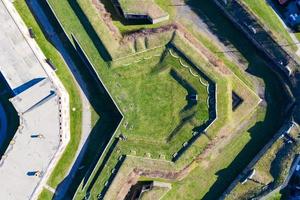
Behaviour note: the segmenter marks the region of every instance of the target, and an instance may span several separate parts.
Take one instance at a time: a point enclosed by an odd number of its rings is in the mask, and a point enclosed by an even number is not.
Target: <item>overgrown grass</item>
[[[282,198],[282,194],[279,192],[276,193],[272,195],[272,196],[267,199],[268,200],[281,200]]]
[[[53,62],[57,69],[56,73],[60,80],[61,80],[69,95],[70,101],[70,128],[71,136],[70,141],[63,154],[60,160],[54,169],[48,181],[48,183],[50,186],[55,188],[64,178],[70,167],[74,159],[80,140],[81,136],[82,124],[82,105],[79,92],[74,80],[71,74],[61,56],[57,51],[53,45],[46,39],[42,31],[28,7],[24,0],[16,0],[14,4],[17,10],[21,16],[23,20],[27,26],[32,28],[36,36],[35,40],[47,58],[50,58]],[[76,112],[72,112],[72,108],[76,108]]]

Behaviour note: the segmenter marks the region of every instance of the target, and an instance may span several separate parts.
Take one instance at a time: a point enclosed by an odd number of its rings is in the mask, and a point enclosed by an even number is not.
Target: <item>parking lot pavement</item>
[[[55,165],[60,157],[69,140],[69,101],[67,93],[51,68],[45,63],[45,58],[34,41],[29,38],[27,34],[28,30],[14,9],[10,1],[6,0],[0,0],[0,71],[15,94],[11,101],[18,113],[20,118],[20,125],[5,153],[0,162],[0,199],[18,200],[19,199],[35,199],[44,186],[46,181]]]

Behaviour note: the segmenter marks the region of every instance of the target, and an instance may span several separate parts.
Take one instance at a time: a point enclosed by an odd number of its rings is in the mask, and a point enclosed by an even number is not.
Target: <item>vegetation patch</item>
[[[44,188],[40,194],[38,198],[38,199],[45,200],[49,200],[53,198],[54,194],[50,191]]]
[[[173,77],[178,80],[179,84],[188,91],[195,92],[195,88],[199,88],[203,87],[205,92],[207,87],[204,87],[211,80],[205,74],[210,74],[210,76],[217,84],[222,82],[228,92],[227,94],[228,102],[231,100],[231,92],[229,92],[227,88],[233,87],[235,91],[239,91],[239,94],[244,97],[246,103],[241,105],[241,108],[237,109],[237,111],[233,113],[230,105],[219,104],[221,108],[227,107],[227,112],[232,113],[233,119],[237,121],[230,122],[238,123],[245,118],[240,116],[242,113],[249,112],[246,116],[250,114],[259,102],[259,98],[244,84],[241,81],[228,71],[224,74],[214,67],[202,60],[199,60],[199,56],[181,58],[179,54],[175,54],[186,44],[181,36],[177,36],[171,44],[176,45],[177,52],[173,50],[167,51],[159,58],[152,60],[155,64],[153,68],[150,67],[141,60],[138,64],[134,64],[124,67],[118,67],[111,70],[119,73],[124,72],[123,76],[127,75],[131,78],[129,79],[136,80],[133,78],[142,75],[146,81],[147,77],[145,73],[145,65],[150,77],[160,75],[168,76],[173,73]],[[106,182],[111,175],[111,171],[113,171],[118,164],[117,160],[122,154],[146,157],[153,159],[157,159],[161,160],[166,159],[170,159],[173,155],[167,153],[175,150],[178,145],[174,145],[178,140],[170,141],[171,146],[165,145],[161,142],[144,139],[148,136],[142,131],[140,135],[135,135],[131,138],[130,133],[126,135],[127,140],[120,143],[107,162],[107,169],[102,169],[100,175],[95,182],[86,184],[86,188],[82,191],[78,191],[78,197],[81,198],[86,192],[92,196],[103,195],[107,192],[108,197],[116,195],[116,191],[120,191],[119,184],[116,185],[117,180],[124,180],[128,173],[123,172],[122,166],[113,180],[113,182]],[[207,136],[203,135],[196,141],[195,146],[200,150],[209,152],[214,145],[212,144],[208,145],[210,139],[207,139]],[[214,138],[219,133],[212,132],[211,128],[215,128],[214,132],[223,127],[225,123],[219,119],[208,129],[207,134],[211,133],[210,138]],[[201,77],[194,77],[199,71],[204,73],[207,80],[203,79],[201,82]],[[189,149],[184,155],[190,160],[194,152]],[[130,125],[125,121],[129,118],[126,116],[127,109],[124,113],[124,125]],[[121,101],[116,100],[122,110],[122,103],[126,103],[125,98]],[[95,188],[103,187],[104,184],[108,190],[104,190],[101,192]],[[202,68],[198,68],[189,64],[198,63]],[[228,76],[225,82],[227,86],[221,81],[225,78],[222,76]],[[125,126],[120,128],[122,133],[126,132]],[[181,133],[175,136],[184,138],[184,134]],[[194,167],[187,167],[189,168],[180,168],[183,170],[190,170]],[[155,145],[156,149],[154,150],[148,145]],[[178,164],[174,169],[179,169],[182,165]],[[124,84],[119,86],[124,90],[126,84]],[[187,77],[192,76],[188,79],[184,79],[183,74]],[[118,96],[114,95],[114,91],[112,88],[112,93],[118,100]],[[134,170],[134,165],[127,169]],[[185,137],[190,137],[191,131],[189,135],[187,132]],[[188,127],[181,129],[187,131]],[[206,100],[203,101],[204,105],[206,105]],[[118,75],[120,81],[122,76]],[[135,72],[131,71],[132,66]],[[192,82],[188,82],[187,80],[193,80]],[[188,92],[183,95],[184,96],[188,95]],[[155,138],[160,138],[158,134]],[[133,162],[128,162],[127,166]],[[234,84],[230,84],[232,80]],[[178,180],[177,176],[174,180]],[[188,63],[186,59],[190,60]],[[204,62],[206,65],[202,66]],[[230,124],[234,127],[236,125]],[[110,189],[112,188],[116,187],[116,189]],[[184,51],[188,53],[190,51]],[[148,60],[147,63],[151,63]],[[175,66],[179,66],[176,69]],[[139,99],[143,99],[140,96]],[[159,178],[165,178],[164,176]],[[140,137],[143,139],[138,139]]]

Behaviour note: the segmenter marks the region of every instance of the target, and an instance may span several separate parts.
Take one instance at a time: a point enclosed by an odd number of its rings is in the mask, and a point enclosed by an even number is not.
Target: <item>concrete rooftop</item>
[[[18,27],[1,0],[0,1],[0,70],[10,87],[14,92],[15,96],[11,101],[20,115],[20,126],[6,152],[0,162],[0,199],[15,200],[19,200],[30,199],[42,179],[44,173],[48,168],[55,156],[61,143],[60,128],[60,98],[56,87],[48,76],[39,60],[25,39]],[[40,176],[32,175],[37,171],[41,172]],[[38,135],[42,137],[35,137]]]

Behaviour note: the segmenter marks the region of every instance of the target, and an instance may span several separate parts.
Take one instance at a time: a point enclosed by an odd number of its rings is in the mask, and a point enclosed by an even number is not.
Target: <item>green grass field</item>
[[[197,124],[201,124],[208,119],[208,109],[206,103],[208,96],[205,86],[200,83],[199,79],[192,76],[189,71],[180,65],[179,61],[168,55],[160,64],[159,57],[148,61],[138,63],[127,67],[117,68],[111,71],[117,73],[117,78],[112,82],[115,84],[111,86],[113,95],[116,97],[116,100],[124,114],[126,123],[121,129],[122,133],[128,136],[129,140],[141,140],[145,141],[149,140],[153,137],[157,138],[157,143],[164,143],[169,135],[175,128],[181,124],[183,119],[187,117],[192,116],[190,120]],[[191,108],[183,109],[193,103],[186,100],[187,95],[192,92],[199,94],[199,100],[195,106],[191,105]],[[179,80],[175,78],[185,80],[187,85],[181,85]],[[178,77],[174,77],[174,73],[178,73]]]
[[[281,194],[278,192],[276,193],[272,196],[267,199],[268,200],[281,200],[282,198],[282,194]]]
[[[165,155],[171,148],[162,144],[161,144],[154,149],[147,145],[147,142],[143,142],[137,139],[136,135],[134,139],[129,139],[125,142],[121,142],[117,149],[110,158],[106,165],[107,166],[103,171],[97,180],[94,184],[90,193],[92,196],[96,196],[100,192],[99,188],[103,187],[104,184],[110,175],[111,170],[113,169],[116,164],[118,157],[123,154],[141,156],[146,156],[150,154],[151,158],[161,159],[161,155]],[[184,155],[187,159],[176,165],[177,169],[185,163],[189,162],[195,154],[199,154],[199,150],[203,149],[209,141],[206,137],[200,137],[198,140],[191,148],[197,149],[197,151],[190,150]],[[224,82],[222,76],[214,71],[213,69],[208,70],[208,66],[204,67],[203,66],[201,68],[207,74],[219,83],[221,88],[219,93],[220,97],[224,99],[222,96],[227,89],[228,80]],[[256,98],[254,94],[244,98],[247,103],[243,104],[252,107],[250,108],[245,107],[240,111],[236,113],[232,113],[233,116],[238,116],[239,112],[243,112],[243,114],[247,116],[246,112],[251,111],[258,99]],[[224,126],[225,120],[227,115],[221,115],[219,119],[215,123],[209,131],[209,133],[212,137],[217,134],[219,129]],[[227,104],[223,101],[222,102],[218,101],[219,113],[225,113],[221,110],[231,109],[231,107],[228,108]],[[243,85],[239,80],[234,78],[234,76],[229,80],[232,80],[234,84],[232,85]],[[243,90],[248,92],[250,90],[244,86],[242,88],[238,88],[235,90],[240,92],[239,93]],[[204,62],[204,61],[199,58],[195,59],[195,57],[191,55],[193,57],[192,60],[197,60],[202,66]],[[168,73],[168,68],[163,67],[159,73]],[[85,191],[79,191],[78,194],[78,200],[84,195]],[[176,42],[178,49],[181,43],[182,44],[180,39],[174,41]],[[176,62],[171,60],[166,63],[172,63],[171,66],[176,66]],[[148,138],[148,143],[153,144],[157,143],[157,141],[150,141]],[[114,71],[121,71],[126,69],[115,68]],[[184,51],[192,53],[192,50],[188,50]],[[165,158],[170,159],[170,156],[166,156]],[[138,70],[138,72],[143,72],[142,70]],[[130,70],[126,70],[131,74]],[[166,59],[169,59],[167,55]],[[162,61],[164,64],[166,61]],[[126,113],[125,115],[125,121],[126,119]],[[171,145],[172,148],[175,145]],[[113,194],[107,195],[112,196]]]
[[[147,76],[144,73],[150,70],[148,64],[151,68],[149,61],[145,66],[140,63],[136,67],[126,66],[109,69],[102,59],[102,58],[97,55],[98,49],[86,30],[78,21],[76,12],[68,2],[60,2],[59,4],[55,1],[49,1],[69,34],[73,32],[76,33],[76,36],[82,46],[104,81],[121,108],[130,110],[130,103],[127,102],[126,106],[121,106],[129,95],[118,92],[118,87],[125,85],[128,91],[134,92],[134,91],[138,84],[141,89],[148,86],[151,81],[163,80],[161,79],[156,79],[160,76],[165,76],[163,79],[164,83],[168,83],[175,86],[176,81],[170,79],[169,74],[165,72],[161,72],[162,74],[156,77]],[[173,152],[181,146],[186,137],[190,137],[191,133],[192,132],[180,134],[184,140],[177,139],[175,140],[178,145],[172,145],[171,149],[166,145],[161,145],[153,147],[153,142],[142,142],[139,140],[132,140],[129,132],[128,136],[128,140],[120,145],[110,158],[104,171],[96,182],[93,190],[95,195],[99,192],[99,190],[109,176],[111,170],[114,166],[119,155],[124,154],[129,154],[143,156],[151,156],[151,158],[170,158]],[[217,131],[221,129],[224,124],[230,117],[230,95],[231,95],[228,89],[240,84],[238,80],[232,79],[234,84],[218,75],[219,77],[218,94],[218,98],[223,100],[218,101],[219,122],[214,124],[210,132],[211,137],[217,136]],[[206,137],[200,137],[197,141],[188,151],[180,162],[179,167],[190,161],[193,156],[198,154],[202,151],[209,141]],[[151,130],[151,127],[146,127],[150,124],[149,122],[157,117],[154,113],[150,113],[144,116],[138,116],[147,119],[141,124],[136,124],[132,127],[132,131],[135,127],[138,130],[149,129],[153,133],[156,131]],[[147,99],[143,99],[139,102],[134,101],[133,96],[131,101],[134,102],[132,107],[134,108],[146,106],[144,102],[153,100],[158,97],[153,94],[145,95]],[[184,105],[186,92],[185,94],[183,89],[182,94],[178,96],[180,101],[175,104]],[[163,127],[166,133],[158,135],[163,139],[166,135],[171,126],[167,127]],[[130,113],[125,111],[123,115],[129,115],[128,119],[132,118],[134,120],[134,112]],[[174,113],[167,110],[162,115],[168,115],[166,119]],[[153,58],[152,68],[158,62],[158,58]],[[138,77],[123,79],[126,74],[132,76],[136,76]],[[208,76],[214,80],[217,79],[216,78],[213,72]],[[167,63],[174,65],[175,62],[170,59]],[[136,70],[134,74],[130,72],[131,68]],[[156,91],[157,92],[162,91],[167,85]],[[200,114],[200,121],[206,118]],[[158,105],[154,105],[153,109],[159,109]],[[121,126],[124,132],[126,128],[123,124]],[[123,63],[128,64],[128,61],[124,60]],[[137,81],[142,78],[146,80]],[[235,68],[236,72],[241,72]],[[134,136],[138,135],[135,131]],[[144,138],[146,135],[141,133]],[[125,123],[128,118],[125,117]],[[167,102],[170,107],[171,103]],[[151,55],[151,51],[147,56]],[[244,76],[243,79],[248,80]],[[136,98],[141,94],[137,94]],[[154,143],[158,143],[156,139]],[[128,122],[129,127],[130,129],[130,123]]]
[[[163,167],[160,163],[172,158],[172,154],[182,147],[183,143],[192,136],[192,129],[206,120],[208,116],[206,101],[207,97],[206,88],[192,75],[195,71],[190,72],[180,65],[179,59],[186,64],[185,59],[189,60],[195,68],[203,73],[216,84],[217,110],[218,118],[205,134],[201,135],[195,142],[170,169],[179,170],[191,162],[198,154],[205,155],[201,162],[194,162],[193,171],[182,180],[174,182],[171,189],[163,199],[214,199],[221,193],[224,188],[245,166],[257,152],[256,145],[262,146],[267,139],[272,133],[270,113],[264,106],[257,106],[260,100],[254,91],[256,89],[251,80],[234,62],[228,60],[226,56],[215,53],[221,50],[203,35],[195,33],[191,27],[187,27],[208,51],[219,58],[225,68],[213,66],[184,35],[176,33],[171,41],[166,42],[170,35],[164,36],[160,47],[147,51],[151,48],[144,48],[145,41],[135,45],[134,49],[139,49],[138,54],[116,61],[113,66],[107,62],[107,52],[114,52],[114,46],[101,41],[104,37],[101,31],[104,23],[97,23],[98,16],[94,16],[88,1],[64,1],[48,0],[70,36],[73,32],[125,116],[124,120],[116,134],[122,133],[128,137],[126,141],[120,141],[112,152],[103,169],[97,173],[103,158],[99,161],[84,188],[79,188],[76,195],[76,199],[82,199],[88,190],[92,197],[96,197],[104,186],[117,162],[120,155],[128,155],[137,156],[125,165],[128,172],[135,166],[140,166],[151,170]],[[189,103],[185,98],[191,89],[199,95],[199,102],[186,112],[183,108]],[[192,120],[185,124],[168,143],[166,139],[183,118],[190,115]],[[232,111],[232,104],[231,94],[233,90],[245,100],[236,111]],[[179,51],[185,58],[176,59],[168,53],[169,49]],[[149,44],[159,44],[162,38],[154,36]],[[100,153],[95,148],[87,157],[91,160],[94,155]],[[59,176],[50,182],[54,187],[62,177]],[[147,166],[143,165],[147,163],[144,158],[156,159]],[[162,8],[168,5],[168,1],[158,1]],[[121,188],[114,184],[115,189],[110,189],[113,194]],[[117,173],[122,179],[126,178],[127,173]],[[102,121],[100,116],[100,124],[109,123],[109,119]],[[266,133],[263,138],[257,136],[261,133]],[[267,74],[270,72],[264,68],[262,72]],[[61,165],[63,172],[68,166]],[[258,66],[265,65],[256,60]],[[271,91],[271,97],[277,98]],[[271,82],[267,78],[266,85]],[[169,42],[168,48],[163,47]],[[109,43],[109,37],[104,40]],[[278,104],[273,103],[273,109]],[[183,79],[187,81],[182,85]],[[267,122],[262,123],[266,117]],[[97,120],[96,114],[93,118]],[[275,89],[280,88],[275,85]],[[123,164],[120,170],[124,168]]]

